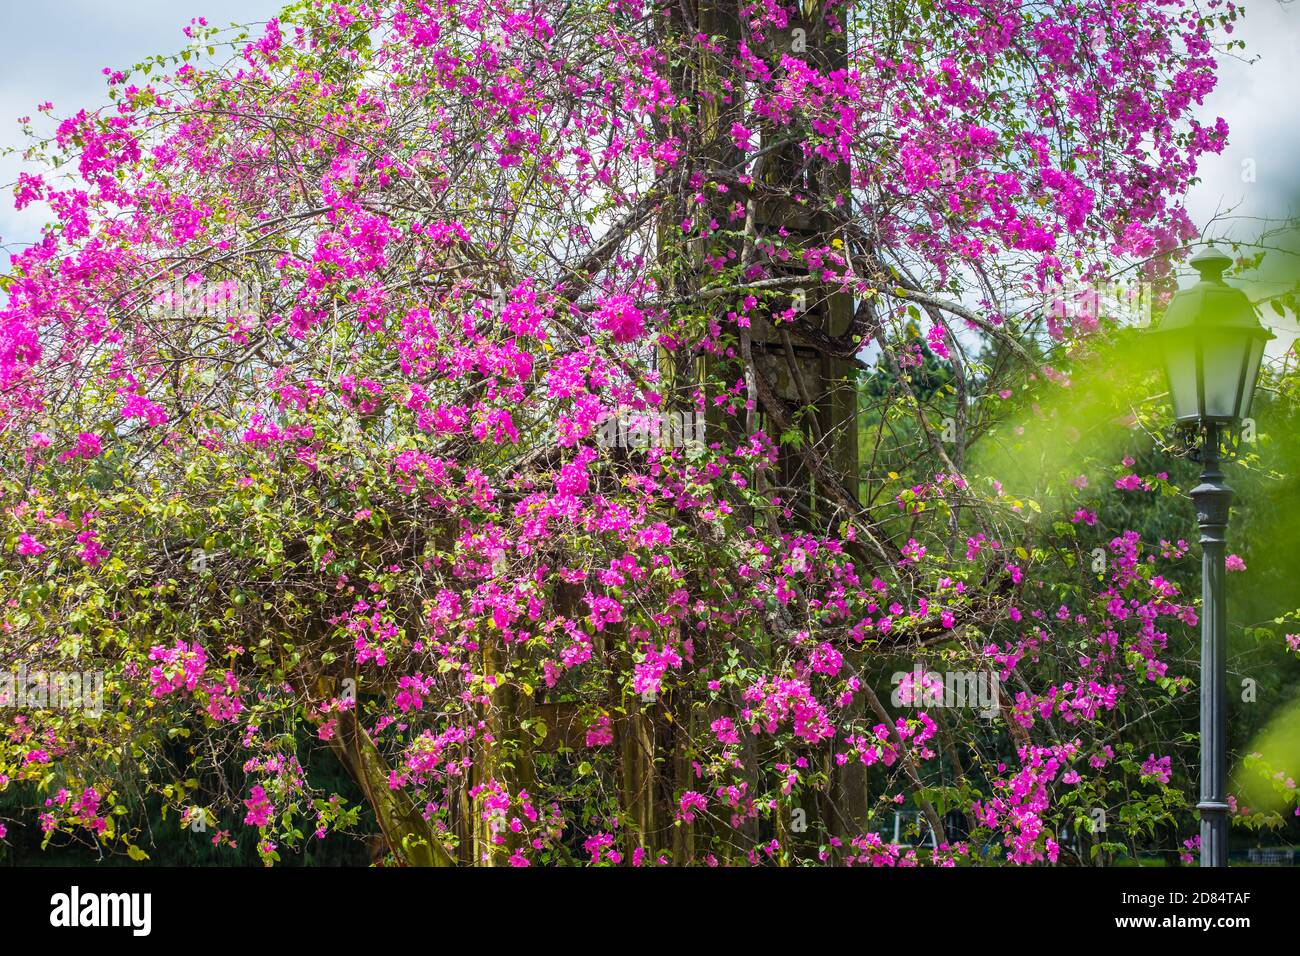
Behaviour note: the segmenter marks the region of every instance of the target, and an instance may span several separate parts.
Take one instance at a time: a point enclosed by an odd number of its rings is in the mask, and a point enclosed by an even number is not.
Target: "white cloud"
[[[1238,21],[1233,37],[1247,41],[1243,58],[1220,58],[1219,85],[1198,112],[1198,118],[1209,125],[1222,115],[1230,127],[1229,144],[1221,154],[1202,157],[1199,171],[1203,181],[1189,196],[1188,207],[1194,221],[1205,229],[1207,238],[1225,238],[1253,242],[1272,220],[1282,220],[1300,214],[1300,98],[1297,94],[1296,68],[1300,60],[1300,8],[1273,0],[1259,0],[1247,4],[1245,18]],[[1267,252],[1263,267],[1242,287],[1257,300],[1291,287],[1300,276],[1300,254],[1300,237],[1293,233],[1269,242],[1282,248]],[[1266,307],[1261,318],[1277,335],[1268,352],[1276,356],[1288,350],[1300,332],[1294,314],[1280,317]],[[1215,216],[1228,216],[1210,225]]]
[[[59,117],[108,103],[103,67],[123,68],[152,55],[177,52],[188,44],[181,31],[191,17],[206,16],[212,26],[265,21],[280,10],[284,0],[47,0],[37,3],[4,2],[0,7],[0,34],[7,40],[0,62],[0,146],[26,145],[15,121],[21,115],[38,119],[36,104],[50,100]],[[43,208],[32,207],[16,213],[6,189],[0,192],[0,237],[9,248],[35,240],[45,216]],[[0,185],[13,182],[23,165],[17,157],[0,157]]]
[[[1245,19],[1239,20],[1232,38],[1246,40],[1245,59],[1220,57],[1219,84],[1198,112],[1198,118],[1209,125],[1220,115],[1230,124],[1229,144],[1222,154],[1202,158],[1200,172],[1204,180],[1189,198],[1189,208],[1195,221],[1203,226],[1218,212],[1236,206],[1235,216],[1281,218],[1300,209],[1300,164],[1296,161],[1300,142],[1300,99],[1297,95],[1295,69],[1300,57],[1300,9],[1269,0],[1247,4]],[[1251,234],[1249,224],[1238,221],[1233,230],[1241,237]],[[1249,182],[1246,173],[1253,169],[1254,181]]]

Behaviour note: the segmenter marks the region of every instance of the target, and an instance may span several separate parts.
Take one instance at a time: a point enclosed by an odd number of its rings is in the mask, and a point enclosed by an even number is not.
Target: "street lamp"
[[[1246,294],[1224,283],[1222,276],[1232,260],[1211,245],[1189,261],[1201,276],[1193,287],[1176,292],[1153,334],[1164,363],[1176,421],[1202,431],[1200,484],[1189,492],[1196,507],[1201,534],[1203,590],[1201,664],[1200,753],[1201,866],[1227,866],[1228,807],[1225,801],[1226,763],[1226,606],[1224,600],[1224,551],[1232,492],[1220,470],[1220,430],[1249,415],[1265,344],[1274,335],[1262,326]]]

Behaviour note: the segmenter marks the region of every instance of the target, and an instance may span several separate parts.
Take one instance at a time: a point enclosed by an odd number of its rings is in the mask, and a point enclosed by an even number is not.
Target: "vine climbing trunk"
[[[399,863],[408,866],[452,866],[455,862],[439,840],[434,830],[403,791],[391,789],[389,785],[389,766],[353,710],[339,712],[337,733],[330,740],[332,749],[362,791],[373,811],[387,846]]]

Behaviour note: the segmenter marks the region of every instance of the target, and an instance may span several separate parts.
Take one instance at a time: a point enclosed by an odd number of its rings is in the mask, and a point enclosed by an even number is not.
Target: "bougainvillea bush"
[[[1225,1],[704,3],[354,0],[297,4],[247,36],[193,21],[184,53],[108,74],[109,107],[57,116],[15,189],[16,204],[46,203],[51,224],[10,263],[0,321],[1,660],[11,670],[102,674],[103,707],[0,707],[1,839],[38,831],[44,844],[148,858],[158,827],[181,829],[226,850],[287,863],[315,842],[373,837],[381,860],[404,865],[1091,864],[1165,836],[1178,848],[1193,831],[1188,740],[1158,721],[1169,708],[1194,707],[1195,604],[1164,568],[1188,550],[1125,526],[1129,498],[1177,490],[1122,455],[1161,410],[1149,371],[1132,372],[1147,407],[1074,382],[1122,336],[1112,315],[1040,307],[1053,288],[1128,274],[1167,294],[1171,254],[1198,234],[1180,203],[1201,154],[1222,149],[1228,128],[1194,120],[1238,11]],[[956,672],[996,696],[956,707],[932,683]]]

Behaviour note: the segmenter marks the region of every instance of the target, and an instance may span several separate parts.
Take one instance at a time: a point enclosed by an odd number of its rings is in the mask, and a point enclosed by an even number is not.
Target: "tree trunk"
[[[438,839],[436,833],[404,791],[389,789],[389,767],[353,710],[339,713],[338,732],[330,741],[332,749],[361,789],[373,810],[388,848],[403,866],[453,866],[455,861]]]

